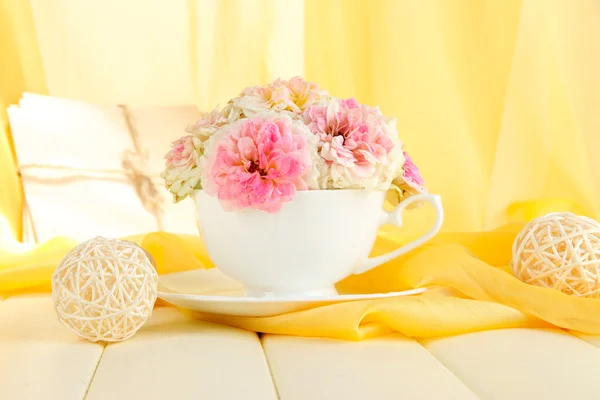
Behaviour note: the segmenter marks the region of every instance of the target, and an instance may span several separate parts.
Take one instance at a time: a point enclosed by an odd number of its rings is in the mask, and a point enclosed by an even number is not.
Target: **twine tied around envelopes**
[[[137,194],[144,208],[153,215],[157,223],[158,230],[163,231],[164,201],[151,175],[147,171],[148,151],[141,146],[138,133],[133,124],[129,109],[124,105],[119,105],[124,114],[126,123],[134,146],[134,150],[127,150],[123,153],[122,164],[123,169],[130,182],[133,184]]]
[[[30,171],[41,170],[48,170],[64,172],[66,174],[65,178],[78,178],[108,180],[113,181],[125,180],[132,185],[142,205],[155,219],[159,231],[164,230],[163,218],[164,214],[164,199],[159,190],[157,181],[162,181],[162,178],[154,176],[147,171],[148,151],[142,147],[137,130],[135,129],[129,109],[124,105],[118,105],[123,113],[128,131],[133,143],[133,149],[127,149],[123,152],[121,164],[123,170],[105,169],[94,169],[60,165],[27,164],[18,166],[18,172],[21,178],[26,177],[41,178]],[[23,224],[29,228],[35,242],[39,242],[31,211],[27,201],[25,193],[23,193]]]

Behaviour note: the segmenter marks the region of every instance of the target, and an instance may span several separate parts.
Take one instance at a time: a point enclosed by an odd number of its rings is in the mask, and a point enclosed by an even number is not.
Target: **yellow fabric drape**
[[[361,339],[394,330],[413,336],[437,336],[492,328],[554,326],[600,335],[600,301],[570,297],[555,291],[524,285],[509,274],[510,245],[524,221],[551,211],[571,211],[599,218],[600,160],[594,153],[600,146],[600,81],[596,78],[600,65],[600,6],[597,1],[553,2],[538,0],[510,0],[502,2],[459,0],[451,3],[443,1],[376,0],[304,0],[304,28],[297,23],[300,13],[291,12],[278,1],[265,0],[221,2],[189,0],[193,80],[199,107],[207,110],[249,84],[257,84],[298,71],[338,96],[353,96],[366,103],[379,105],[385,114],[398,117],[398,127],[407,150],[420,167],[432,192],[442,194],[447,217],[443,233],[429,244],[375,270],[340,282],[339,290],[386,291],[441,284],[445,289],[434,289],[421,296],[341,304],[270,318],[236,318],[204,315],[199,317],[263,332]],[[0,296],[36,291],[49,291],[49,279],[58,261],[76,243],[65,237],[29,248],[14,240],[20,233],[20,191],[11,156],[10,137],[6,131],[0,135],[0,235]],[[46,91],[28,2],[0,0],[1,89],[3,105],[13,103],[23,90]],[[198,237],[154,233],[133,238],[154,256],[160,274],[212,266]],[[373,254],[397,246],[432,220],[427,209],[409,213],[401,237],[397,230],[383,229]]]
[[[439,285],[452,290],[434,289],[424,295],[389,299],[350,302],[272,317],[258,318],[203,315],[193,314],[199,318],[261,332],[313,336],[323,336],[357,340],[368,338],[395,330],[414,337],[431,337],[490,329],[518,327],[556,327],[600,335],[600,302],[596,299],[577,298],[549,289],[531,286],[518,281],[508,270],[512,242],[521,225],[517,224],[498,231],[472,234],[442,234],[429,244],[398,259],[362,275],[349,277],[337,285],[341,293],[357,290],[378,292]],[[0,294],[12,294],[30,291],[49,290],[50,277],[58,261],[75,243],[58,239],[39,247],[33,252],[23,255],[13,255],[2,260],[9,269],[0,270]],[[160,274],[181,270],[213,267],[198,236],[179,236],[166,233],[154,233],[127,239],[136,241],[154,256]],[[398,246],[396,242],[380,238],[375,246],[374,254],[380,254]]]

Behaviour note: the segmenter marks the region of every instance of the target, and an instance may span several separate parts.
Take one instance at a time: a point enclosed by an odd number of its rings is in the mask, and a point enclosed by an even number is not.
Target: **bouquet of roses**
[[[424,182],[417,168],[403,149],[396,127],[396,120],[384,116],[378,108],[361,104],[353,99],[340,99],[332,96],[314,84],[295,77],[288,81],[277,80],[264,86],[247,87],[238,97],[231,99],[223,109],[216,108],[185,129],[189,134],[174,142],[166,157],[166,167],[162,175],[176,203],[200,188],[218,199],[225,210],[252,208],[272,212],[278,211],[284,203],[292,200],[298,190],[362,189],[384,190],[395,189],[400,200],[412,195],[425,192]]]

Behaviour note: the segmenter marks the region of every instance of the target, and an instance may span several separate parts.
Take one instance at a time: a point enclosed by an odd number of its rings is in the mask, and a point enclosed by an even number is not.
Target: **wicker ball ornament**
[[[157,297],[158,275],[149,255],[133,242],[97,237],[77,245],[60,263],[52,276],[52,296],[56,312],[60,321],[78,335],[93,342],[100,341],[113,342],[125,340],[133,336],[150,317]]]
[[[570,213],[552,213],[532,221],[525,227],[517,237],[513,245],[511,266],[515,276],[524,282],[534,285],[558,290],[566,294],[583,297],[600,298],[600,223],[589,218],[575,215]]]

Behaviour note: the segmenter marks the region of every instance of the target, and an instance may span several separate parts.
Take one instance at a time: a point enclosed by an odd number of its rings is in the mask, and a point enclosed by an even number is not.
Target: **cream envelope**
[[[8,113],[28,207],[38,241],[44,241],[59,235],[84,240],[98,235],[119,237],[158,230],[155,217],[143,207],[134,187],[122,172],[122,157],[125,150],[135,148],[123,111],[117,106],[97,106],[82,102],[26,93],[18,106],[9,107]],[[154,178],[164,202],[164,229],[171,232],[196,234],[197,230],[191,200],[174,205],[159,176],[163,163],[163,155],[169,150],[169,143],[185,133],[184,128],[199,116],[194,106],[132,109],[131,114],[140,145],[147,150],[149,158],[144,171]],[[32,230],[26,226],[26,239],[32,241]],[[48,166],[60,167],[66,170],[57,170]]]

